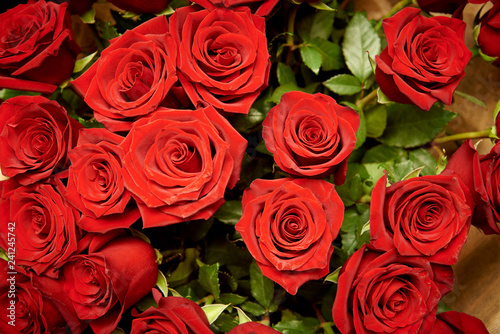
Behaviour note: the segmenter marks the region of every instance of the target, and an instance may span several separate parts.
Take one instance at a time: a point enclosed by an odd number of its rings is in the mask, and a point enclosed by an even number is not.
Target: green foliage
[[[329,79],[323,83],[325,86],[333,92],[340,95],[352,95],[360,92],[362,88],[361,83],[357,78],[351,75],[347,74],[339,74]]]
[[[250,264],[249,274],[250,272],[250,281],[251,293],[255,300],[260,303],[263,307],[268,308],[270,305],[273,297],[274,289],[274,282],[269,279],[263,275],[261,270],[258,266],[255,261]]]

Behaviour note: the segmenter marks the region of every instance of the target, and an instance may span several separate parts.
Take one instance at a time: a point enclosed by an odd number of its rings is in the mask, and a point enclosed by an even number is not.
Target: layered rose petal
[[[290,92],[283,95],[279,104],[271,109],[263,123],[263,131],[262,135],[268,150],[274,154],[275,161],[281,169],[293,175],[320,178],[335,173],[335,183],[340,185],[344,182],[347,164],[347,160],[355,146],[356,140],[355,134],[359,125],[359,115],[352,109],[338,105],[333,98],[319,93],[314,95],[301,92]]]
[[[261,269],[264,275],[281,285],[291,294],[295,294],[300,286],[308,281],[321,278],[328,273],[330,257],[333,251],[332,242],[338,234],[343,217],[343,205],[332,184],[320,180],[296,179],[258,180],[253,181],[249,189],[245,190],[242,201],[243,207],[243,214],[235,229],[240,233],[247,247]]]
[[[431,334],[464,334],[469,333],[486,334],[490,333],[487,329],[482,321],[477,318],[467,314],[459,312],[453,311],[449,311],[438,314]]]
[[[414,104],[424,110],[429,110],[435,102],[439,100],[446,104],[451,104],[453,93],[464,76],[464,69],[472,55],[464,43],[465,23],[457,19],[439,16],[428,18],[421,16],[418,8],[405,8],[393,16],[384,20],[383,26],[388,45],[376,59],[377,65],[376,80],[383,92],[392,100],[399,103]]]
[[[188,220],[207,219],[223,204],[225,188],[232,188],[239,179],[242,159],[247,143],[215,109],[209,107],[195,111],[185,110],[158,110],[152,117],[138,120],[121,146],[127,152],[123,160],[123,175],[126,188],[130,190],[138,203],[145,227],[162,226]]]
[[[250,13],[249,9],[243,7],[233,11],[222,7],[217,7],[210,10],[202,10],[196,6],[182,7],[175,11],[170,20],[170,27],[175,40],[179,45],[178,69],[180,82],[194,105],[206,103],[226,112],[246,114],[261,91],[267,87],[270,66],[263,18]]]
[[[432,265],[426,259],[419,257],[406,257],[398,255],[396,251],[392,250],[385,253],[378,253],[371,251],[366,251],[365,245],[350,257],[340,271],[337,292],[332,311],[334,322],[341,332],[351,334],[358,333],[424,333],[430,331],[433,327],[438,303],[442,296],[450,291],[453,283],[453,272],[449,266]]]

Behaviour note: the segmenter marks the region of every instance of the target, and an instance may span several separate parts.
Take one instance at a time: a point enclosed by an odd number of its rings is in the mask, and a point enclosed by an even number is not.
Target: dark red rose
[[[438,314],[433,330],[432,329],[431,334],[467,334],[471,333],[478,334],[489,334],[489,332],[485,326],[482,321],[477,318],[467,314],[459,312],[453,311],[449,311]]]
[[[80,254],[72,256],[64,268],[64,274],[65,280],[64,291],[71,300],[75,311],[80,320],[87,320],[95,333],[111,333],[116,327],[121,318],[123,312],[144,297],[156,285],[158,267],[156,260],[156,254],[153,248],[146,242],[134,237],[126,237],[116,238],[109,241],[103,236],[104,243],[97,236],[91,243],[88,249],[88,254]]]
[[[196,3],[202,6],[207,9],[211,10],[217,7],[236,8],[243,6],[247,6],[257,15],[265,17],[270,14],[275,7],[279,2],[279,0],[195,0]]]
[[[371,199],[370,222],[371,246],[375,249],[383,251],[394,249],[402,256],[414,256],[425,257],[429,262],[452,265],[457,262],[459,253],[467,238],[471,221],[471,217],[474,207],[474,201],[467,186],[456,176],[446,175],[432,175],[413,178],[395,183],[386,188],[387,176],[382,177],[377,183],[373,190]]]
[[[158,306],[157,308],[151,307],[140,314],[133,309],[132,314],[135,318],[132,322],[131,334],[161,333],[168,334],[182,334],[186,333],[193,334],[213,334],[206,315],[200,306],[194,302],[188,299],[180,297],[163,297],[158,290],[154,289],[153,296]]]
[[[51,93],[56,89],[57,85],[69,78],[73,70],[77,54],[81,51],[73,38],[69,11],[67,10],[68,4],[57,4],[42,0],[38,1],[30,1],[26,4],[21,4],[0,14],[0,88],[5,88],[46,93]]]
[[[52,277],[57,277],[59,269],[65,264],[68,259],[77,249],[77,243],[81,235],[76,223],[81,214],[67,202],[61,194],[65,190],[60,180],[53,180],[53,184],[47,183],[38,183],[28,186],[21,186],[14,190],[5,189],[8,185],[7,181],[0,182],[0,189],[3,195],[0,199],[0,236],[0,246],[5,250],[14,237],[16,252],[16,264],[24,266],[39,275],[43,274]]]
[[[268,150],[274,154],[274,160],[282,170],[297,176],[323,178],[335,173],[335,184],[342,184],[345,179],[347,167],[347,161],[356,144],[356,132],[358,128],[360,119],[359,114],[350,108],[338,105],[334,99],[326,95],[319,93],[313,95],[302,92],[295,91],[283,94],[279,104],[272,108],[263,123],[262,135]]]
[[[332,241],[336,238],[344,217],[344,205],[335,190],[334,185],[323,180],[303,179],[290,179],[267,180],[257,179],[244,192],[242,201],[243,211],[242,217],[236,225],[236,229],[241,235],[248,249],[256,261],[265,276],[279,284],[290,294],[296,294],[299,287],[308,281],[318,279],[326,275],[329,271],[329,264],[333,249]]]
[[[77,146],[68,153],[71,163],[65,196],[67,200],[84,214],[78,224],[82,228],[88,231],[102,233],[117,228],[127,228],[141,216],[131,197],[131,193],[124,187],[122,172],[122,162],[125,152],[119,146],[124,138],[112,133],[105,129],[94,128],[81,130]]]
[[[121,9],[135,13],[139,14],[148,13],[155,14],[153,13],[158,13],[165,9],[168,5],[170,1],[168,0],[155,0],[151,1],[147,0],[110,0],[108,1]]]
[[[228,334],[278,334],[281,333],[271,328],[260,323],[254,322],[248,322],[239,325],[233,328]]]
[[[443,173],[454,173],[468,187],[476,203],[476,207],[472,217],[472,224],[483,230],[484,234],[500,234],[500,230],[498,223],[500,220],[500,144],[496,144],[487,155],[480,156],[474,147],[471,140],[467,140],[462,145],[450,158],[445,170]]]
[[[239,179],[242,160],[248,142],[212,107],[195,110],[172,110],[160,109],[151,116],[137,121],[121,146],[126,153],[123,162],[123,174],[125,185],[132,193],[138,204],[142,216],[144,228],[162,226],[189,220],[208,219],[224,202],[224,193],[227,188],[233,188]]]
[[[482,52],[487,55],[491,57],[500,57],[500,1],[494,1],[493,7],[481,18],[480,23],[480,27],[479,34],[477,38],[477,42]],[[500,65],[500,60],[496,59],[494,62],[495,65]]]
[[[264,18],[251,14],[249,8],[242,8],[235,10],[218,7],[210,11],[201,9],[197,6],[188,6],[177,9],[170,19],[170,29],[179,47],[177,62],[180,82],[194,105],[211,105],[220,110],[232,113],[247,113],[261,91],[267,87],[270,68],[270,63],[265,32],[265,23]]]
[[[82,126],[76,121],[68,116],[66,110],[56,102],[40,96],[18,96],[3,102],[0,106],[0,152],[0,168],[3,175],[13,178],[24,186],[46,178],[52,174],[65,168],[67,163],[67,151],[76,144],[78,131]]]
[[[110,46],[103,51],[100,58],[81,76],[71,83],[84,98],[85,102],[93,109],[96,120],[102,123],[111,131],[126,131],[130,130],[133,120],[153,112],[161,105],[167,107],[180,107],[175,92],[175,86],[177,79],[175,66],[177,47],[169,32],[168,23],[165,16],[159,16],[146,22],[116,38],[110,41]]]
[[[461,19],[463,10],[468,3],[479,4],[487,2],[489,0],[417,0],[419,7],[423,10],[427,12],[433,12],[453,14],[453,16]]]
[[[367,251],[364,245],[346,261],[339,274],[337,293],[335,299],[332,311],[333,319],[338,329],[344,334],[401,333],[427,333],[431,331],[434,324],[438,303],[442,296],[451,291],[453,283],[453,273],[451,267],[447,266],[431,264],[425,258],[401,256],[394,250],[383,253],[379,253],[372,251]]]
[[[420,9],[407,7],[390,18],[384,19],[383,26],[387,41],[387,46],[377,58],[376,79],[382,92],[395,102],[413,104],[424,110],[429,110],[435,102],[439,100],[446,104],[451,104],[453,93],[464,76],[464,69],[472,55],[464,43],[464,34],[466,25],[462,20],[440,16],[428,18],[420,15]]]
[[[50,333],[55,334],[65,334],[69,330],[74,334],[80,334],[87,325],[79,320],[69,304],[63,304],[69,300],[61,294],[63,281],[42,277],[32,276],[31,280],[23,269],[6,261],[0,260],[0,306],[3,311],[0,320],[0,333],[17,334],[23,333],[40,334]],[[58,296],[58,300],[54,300],[54,296]]]

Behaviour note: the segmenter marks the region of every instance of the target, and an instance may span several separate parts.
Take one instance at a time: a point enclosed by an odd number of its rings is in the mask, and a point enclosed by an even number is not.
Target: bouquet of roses
[[[481,100],[456,90],[473,55],[498,65],[500,1],[399,1],[381,20],[371,20],[350,1],[239,0],[83,1],[29,1],[0,13],[0,169],[4,178],[0,183],[0,333],[7,333],[389,333],[489,333],[480,319],[452,310],[441,301],[454,285],[454,265],[473,225],[487,234],[500,234],[499,180],[500,144],[493,145],[489,154],[480,154],[471,139],[497,138],[495,125],[480,132],[450,135],[446,125],[458,115],[444,108],[458,95],[484,107]],[[479,7],[474,28],[475,45],[471,50],[465,45],[466,25],[461,17],[469,2]],[[452,154],[445,154],[439,145],[453,141],[462,145]]]

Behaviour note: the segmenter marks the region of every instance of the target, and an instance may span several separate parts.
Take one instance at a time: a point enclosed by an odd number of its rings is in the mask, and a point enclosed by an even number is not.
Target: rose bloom
[[[480,27],[479,34],[477,38],[477,42],[482,52],[487,55],[491,57],[500,57],[500,22],[499,24],[500,16],[500,1],[491,1],[494,3],[492,8],[481,18],[480,23]],[[494,62],[495,65],[500,65],[500,60],[496,59]]]
[[[449,311],[438,314],[431,334],[466,334],[470,333],[479,334],[489,334],[489,332],[481,320],[470,315],[464,313],[453,311]]]
[[[0,188],[2,195],[0,199],[0,236],[0,245],[4,250],[8,248],[10,232],[9,227],[15,227],[16,259],[16,264],[24,266],[39,275],[43,274],[52,277],[57,277],[59,268],[63,266],[71,255],[77,251],[77,243],[82,235],[76,224],[81,214],[65,200],[61,193],[65,190],[60,180],[52,180],[52,183],[38,183],[28,186],[21,186],[14,189],[9,189],[10,181],[0,181]]]
[[[236,8],[243,6],[247,6],[257,15],[264,17],[269,15],[279,2],[279,0],[197,0],[193,1],[200,5],[207,9],[211,10],[217,7]]]
[[[279,104],[272,108],[263,123],[262,135],[268,150],[274,154],[274,160],[281,169],[293,175],[306,177],[323,178],[335,173],[335,184],[342,184],[345,179],[347,168],[347,161],[356,144],[356,132],[358,128],[360,119],[358,113],[350,108],[338,105],[334,99],[326,95],[319,93],[313,95],[302,92],[295,91],[283,94]]]
[[[228,334],[278,334],[281,333],[271,328],[260,323],[254,322],[248,322],[238,325],[231,330]]]
[[[3,175],[13,178],[18,182],[24,185],[28,185],[48,177],[54,173],[60,171],[67,166],[67,151],[77,143],[78,129],[83,127],[76,121],[68,116],[66,110],[56,102],[40,96],[19,96],[11,98],[0,104],[0,152],[0,168]]]
[[[66,199],[83,213],[82,219],[77,224],[89,232],[105,232],[117,228],[127,228],[139,218],[140,214],[129,192],[124,185],[122,173],[122,162],[125,152],[119,146],[124,138],[104,129],[93,128],[81,130],[77,146],[68,153],[72,164],[69,168],[68,182],[65,194]]]
[[[383,20],[383,26],[387,41],[387,46],[377,58],[376,79],[382,92],[395,102],[415,105],[423,110],[429,110],[435,102],[439,100],[446,104],[451,104],[453,93],[464,76],[464,69],[472,55],[464,43],[464,34],[466,25],[462,20],[440,16],[428,18],[420,15],[420,10],[416,8],[405,8],[391,17]]]
[[[132,193],[138,204],[145,228],[163,226],[188,220],[207,219],[224,203],[224,193],[227,188],[233,188],[239,179],[242,160],[248,142],[212,107],[195,110],[172,110],[160,109],[150,117],[137,121],[121,146],[126,153],[123,159],[123,176],[125,185]]]
[[[467,239],[474,205],[474,201],[468,188],[456,176],[446,175],[432,175],[413,178],[395,183],[386,188],[387,176],[382,177],[377,183],[372,192],[370,211],[370,222],[371,246],[375,249],[383,251],[394,249],[402,256],[419,256],[424,257],[430,262],[450,265],[456,263],[461,249]]]
[[[280,285],[290,294],[296,294],[299,287],[308,281],[318,279],[326,275],[329,271],[329,263],[333,250],[332,241],[336,238],[343,220],[344,212],[344,206],[333,185],[323,180],[303,179],[286,179],[267,180],[257,179],[244,192],[242,201],[243,213],[241,218],[236,225],[236,229],[241,235],[250,253],[255,259],[263,274]]]
[[[175,65],[176,57],[176,45],[169,32],[168,23],[165,16],[159,16],[146,22],[131,30],[127,30],[123,35],[111,40],[110,45],[102,52],[101,56],[82,76],[71,82],[78,92],[84,97],[84,101],[93,109],[95,118],[113,132],[130,130],[134,120],[155,111],[159,106],[172,107],[180,107],[173,88],[177,80]]]
[[[474,147],[471,140],[467,140],[462,145],[450,158],[448,163],[443,173],[452,173],[458,177],[468,187],[472,194],[476,203],[476,208],[472,217],[472,224],[478,227],[486,234],[500,234],[500,229],[498,225],[500,218],[500,146],[498,142],[487,155],[480,156]]]
[[[69,11],[67,10],[68,4],[59,5],[51,2],[47,3],[43,0],[37,1],[30,0],[27,4],[21,4],[0,14],[0,87],[12,89],[32,91],[44,93],[52,93],[60,83],[69,78],[73,70],[77,54],[81,51],[73,38]]]
[[[249,9],[244,7],[234,10],[218,7],[210,11],[201,9],[197,6],[188,6],[177,9],[170,19],[170,29],[179,47],[177,62],[180,81],[190,99],[195,106],[209,104],[220,110],[227,112],[247,114],[251,106],[262,90],[267,87],[270,68],[270,57],[268,52],[264,18],[250,13]]]
[[[151,307],[139,314],[136,310],[131,311],[134,318],[132,322],[132,328],[130,334],[162,333],[167,334],[179,334],[183,333],[198,334],[213,334],[206,315],[200,306],[194,302],[186,298],[178,297],[162,297],[161,293],[157,290],[153,288],[153,295],[158,307]]]
[[[431,331],[434,324],[438,303],[442,296],[451,291],[453,283],[453,273],[451,267],[447,266],[431,264],[425,258],[400,256],[394,249],[384,253],[379,253],[372,251],[367,251],[364,245],[346,261],[339,274],[337,293],[332,310],[333,320],[338,329],[344,334],[399,333],[427,333]]]
[[[3,311],[0,320],[0,332],[16,334],[22,333],[39,334],[51,333],[56,334],[66,334],[68,329],[74,334],[80,334],[88,325],[78,319],[67,299],[62,292],[63,280],[56,280],[44,277],[30,276],[23,268],[16,266],[12,270],[11,263],[0,259],[0,306]],[[53,300],[56,295],[59,301]],[[8,274],[15,271],[16,275]]]
[[[65,279],[64,290],[71,301],[73,307],[79,319],[87,321],[95,333],[101,333],[105,334],[113,332],[121,318],[123,312],[149,293],[156,284],[158,268],[155,251],[149,244],[139,238],[131,237],[120,237],[109,240],[106,235],[97,235],[91,242],[88,248],[88,254],[80,254],[72,256],[64,268],[64,275]]]

